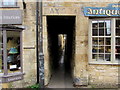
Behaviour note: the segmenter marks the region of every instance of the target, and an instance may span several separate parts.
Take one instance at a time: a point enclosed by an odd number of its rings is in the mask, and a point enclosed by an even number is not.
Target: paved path
[[[64,64],[64,51],[63,49],[63,53],[59,62],[59,67],[57,68],[56,69],[53,73],[50,81],[47,87],[48,88],[74,88],[73,85],[73,81],[70,73],[65,71]]]

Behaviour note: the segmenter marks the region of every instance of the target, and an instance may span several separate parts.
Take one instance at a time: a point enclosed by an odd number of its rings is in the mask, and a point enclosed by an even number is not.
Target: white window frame
[[[116,44],[115,46],[116,42],[116,39],[115,41],[116,37],[120,37],[120,36],[116,36],[115,34],[116,28],[116,19],[120,19],[118,18],[93,18],[95,19],[91,19],[90,18],[89,23],[90,21],[89,26],[88,39],[88,43],[89,47],[88,51],[88,55],[89,59],[88,57],[89,61],[89,64],[119,64],[120,66],[120,62],[117,62],[115,59],[115,48]],[[93,38],[92,33],[92,21],[95,20],[111,20],[111,61],[93,61],[92,56],[92,36]]]

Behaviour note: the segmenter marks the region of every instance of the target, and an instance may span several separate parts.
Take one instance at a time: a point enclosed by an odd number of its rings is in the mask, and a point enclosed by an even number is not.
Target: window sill
[[[21,8],[18,6],[0,6],[0,8]]]
[[[111,62],[89,62],[89,64],[96,64],[101,65],[99,64],[104,65],[120,65],[120,62],[113,62],[115,63]]]
[[[18,72],[20,73],[13,73],[6,75],[0,77],[0,83],[6,83],[14,81],[22,80],[23,79],[23,75],[25,75],[25,73]]]

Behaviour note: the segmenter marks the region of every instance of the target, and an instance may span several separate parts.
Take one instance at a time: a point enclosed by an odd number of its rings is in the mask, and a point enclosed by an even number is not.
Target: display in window
[[[21,69],[20,60],[20,33],[16,31],[17,32],[13,31],[15,32],[11,31],[7,31],[7,58],[8,68],[8,72],[11,73],[13,71],[19,71]]]
[[[105,38],[105,41],[106,45],[111,45],[111,38]]]
[[[99,46],[99,53],[104,53],[104,46]]]
[[[97,54],[92,54],[92,57],[93,61],[97,61],[99,57],[99,55]]]
[[[104,38],[99,38],[99,45],[104,45]]]
[[[105,53],[111,53],[111,46],[105,46]]]
[[[93,46],[99,45],[98,44],[98,38],[93,38],[92,43],[93,41]]]
[[[97,53],[99,49],[99,47],[97,46],[93,46],[92,52],[95,53]]]

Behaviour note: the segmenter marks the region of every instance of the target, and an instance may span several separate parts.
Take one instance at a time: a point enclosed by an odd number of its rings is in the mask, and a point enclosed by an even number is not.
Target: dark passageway
[[[61,80],[64,82],[62,83],[61,81],[61,85],[62,84],[66,85],[65,80],[67,76],[70,80],[71,78],[70,82],[72,83],[72,69],[73,63],[74,49],[75,29],[74,31],[75,25],[75,17],[73,16],[48,16],[47,18],[47,22],[48,38],[48,43],[50,63],[51,69],[52,74],[51,81],[54,80],[54,81],[52,82],[56,82],[58,81],[55,81],[55,77],[56,79],[61,77]],[[60,44],[59,46],[59,34],[67,35],[66,36],[64,49],[63,47],[62,49]],[[61,60],[63,59],[64,62],[62,63],[60,63],[60,59]],[[68,79],[67,81],[69,81]]]

